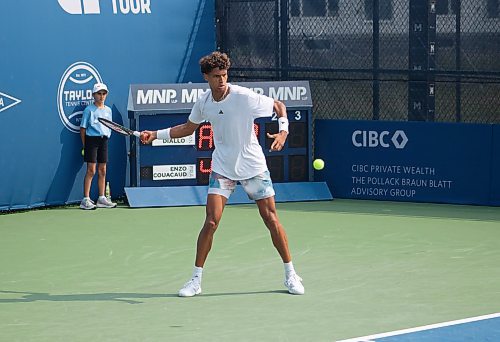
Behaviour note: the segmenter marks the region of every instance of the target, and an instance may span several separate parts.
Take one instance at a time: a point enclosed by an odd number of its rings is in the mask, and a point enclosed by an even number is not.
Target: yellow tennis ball
[[[315,159],[313,162],[313,168],[316,170],[322,170],[324,167],[324,161],[321,159]]]

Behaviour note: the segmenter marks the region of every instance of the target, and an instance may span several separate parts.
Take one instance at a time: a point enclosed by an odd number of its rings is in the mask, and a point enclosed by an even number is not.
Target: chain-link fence
[[[315,0],[217,0],[218,48],[229,54],[232,60],[231,80],[288,80],[305,79],[311,82],[315,118],[343,119],[416,120],[479,123],[500,123],[500,0]],[[419,116],[412,112],[416,104],[421,105],[418,93],[419,86],[432,92],[421,96],[427,114]]]

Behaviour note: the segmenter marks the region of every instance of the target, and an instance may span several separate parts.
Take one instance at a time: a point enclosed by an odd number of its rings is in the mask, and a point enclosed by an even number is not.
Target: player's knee
[[[104,176],[106,175],[106,169],[107,171],[106,164],[99,164],[97,170],[98,168],[98,171],[99,175]]]
[[[216,230],[219,224],[219,220],[213,217],[207,217],[203,228],[208,232],[212,233],[213,234]]]

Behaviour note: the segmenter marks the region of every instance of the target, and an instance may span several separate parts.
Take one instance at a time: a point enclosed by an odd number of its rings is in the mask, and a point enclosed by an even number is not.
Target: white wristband
[[[287,118],[285,117],[279,117],[278,120],[279,128],[279,132],[284,131],[289,132],[288,128],[289,124],[289,122]]]
[[[167,128],[167,129],[158,130],[157,133],[157,139],[166,140],[171,140],[170,131],[171,128]]]

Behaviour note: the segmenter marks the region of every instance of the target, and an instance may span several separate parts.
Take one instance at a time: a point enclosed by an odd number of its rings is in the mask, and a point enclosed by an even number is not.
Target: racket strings
[[[126,135],[132,134],[130,133],[132,132],[128,129],[112,121],[101,118],[98,120],[104,125],[108,127],[116,132]]]
[[[117,132],[125,134],[128,134],[129,132],[123,128],[123,127],[112,124],[109,124],[109,128],[110,128],[116,131]]]

